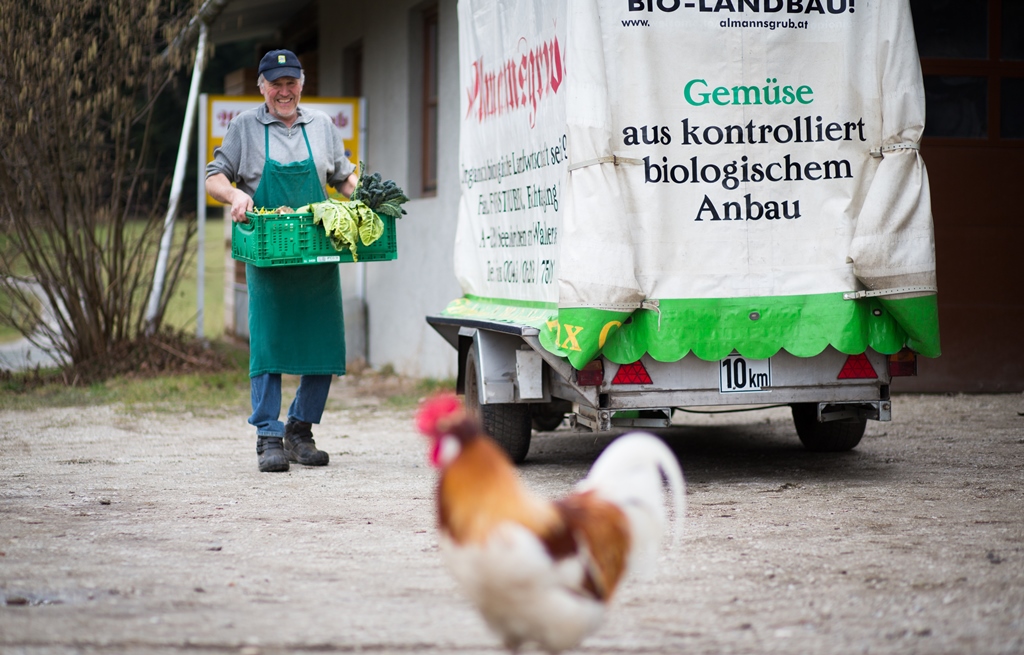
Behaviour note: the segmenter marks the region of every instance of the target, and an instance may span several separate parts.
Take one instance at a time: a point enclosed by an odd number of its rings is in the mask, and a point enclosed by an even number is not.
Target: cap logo
[[[286,63],[286,56],[282,54],[279,54],[277,58],[278,63],[282,65]]]

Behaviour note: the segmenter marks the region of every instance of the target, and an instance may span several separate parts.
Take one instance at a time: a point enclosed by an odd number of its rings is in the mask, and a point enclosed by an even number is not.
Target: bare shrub
[[[108,368],[101,363],[123,355],[127,346],[146,334],[145,312],[166,210],[168,179],[157,179],[152,148],[154,102],[169,89],[176,72],[192,64],[194,43],[183,43],[180,50],[166,48],[196,10],[199,0],[0,0],[0,95],[7,106],[0,118],[0,293],[9,297],[0,307],[0,322],[16,328],[37,345],[49,349],[66,369],[84,366],[94,375]],[[169,257],[167,277],[154,327],[159,333],[163,314],[188,258],[196,223],[193,216],[179,222],[185,228]]]

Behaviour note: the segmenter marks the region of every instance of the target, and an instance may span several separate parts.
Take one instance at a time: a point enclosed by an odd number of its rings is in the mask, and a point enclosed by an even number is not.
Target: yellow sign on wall
[[[362,99],[355,97],[314,97],[301,99],[301,106],[314,107],[328,114],[334,124],[341,132],[347,158],[358,166],[362,151],[361,109]],[[221,145],[231,120],[242,112],[256,107],[264,102],[263,96],[245,96],[207,95],[206,100],[205,163],[213,160],[215,148]],[[207,195],[207,206],[222,206],[222,204]],[[328,186],[329,195],[337,196],[337,192]]]

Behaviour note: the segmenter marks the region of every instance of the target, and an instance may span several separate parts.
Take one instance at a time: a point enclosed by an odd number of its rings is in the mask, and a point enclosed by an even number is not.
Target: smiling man
[[[316,448],[310,427],[320,421],[333,376],[345,374],[345,349],[340,280],[337,264],[325,264],[264,268],[246,264],[249,305],[250,363],[252,414],[248,420],[256,429],[259,471],[288,471],[290,461],[318,467],[328,464],[329,454]],[[341,134],[324,112],[299,106],[305,77],[299,59],[290,50],[274,50],[263,56],[258,69],[258,84],[265,101],[260,107],[240,113],[231,121],[222,143],[206,169],[206,189],[212,197],[228,206],[234,222],[247,222],[246,213],[254,208],[294,208],[327,199],[325,186],[329,184],[349,197],[358,182],[354,164],[347,160]],[[288,411],[287,423],[281,422],[281,374],[301,375],[299,387]]]
[[[300,76],[295,76],[283,74],[271,80],[267,79],[265,75],[258,80],[258,85],[265,99],[269,112],[288,126],[292,125],[298,116],[298,106],[304,81],[304,74],[300,72]],[[280,58],[287,60],[287,55],[279,55]],[[284,68],[280,68],[276,71],[287,70]]]

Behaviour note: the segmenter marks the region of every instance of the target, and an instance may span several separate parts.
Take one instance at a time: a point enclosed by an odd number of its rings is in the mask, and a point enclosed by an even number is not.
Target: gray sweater
[[[255,193],[261,179],[266,156],[264,126],[269,124],[270,158],[282,164],[305,160],[310,156],[300,126],[305,128],[321,182],[338,188],[356,168],[347,158],[340,132],[333,124],[327,114],[317,109],[299,106],[297,120],[290,128],[269,113],[264,103],[257,108],[241,112],[230,123],[221,146],[214,150],[214,159],[206,166],[206,178],[221,172],[239,188],[251,196]]]

